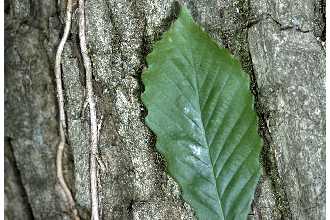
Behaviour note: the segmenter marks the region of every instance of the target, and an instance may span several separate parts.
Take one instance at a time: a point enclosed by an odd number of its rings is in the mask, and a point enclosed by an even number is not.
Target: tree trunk
[[[155,137],[144,123],[146,112],[140,98],[144,88],[140,77],[146,65],[145,57],[152,49],[153,45],[169,27],[176,18],[181,4],[186,4],[196,21],[221,45],[225,47],[240,60],[244,69],[251,77],[251,90],[255,96],[261,134],[264,140],[264,148],[260,159],[263,167],[263,174],[256,192],[249,218],[256,219],[325,219],[325,0],[282,0],[218,0],[214,1],[200,0],[181,1],[165,0],[88,0],[86,4],[87,42],[92,63],[98,118],[102,120],[99,142],[99,155],[105,166],[100,172],[98,181],[102,219],[195,219],[193,211],[182,199],[177,184],[167,175],[165,162],[155,149]],[[59,141],[54,66],[56,48],[63,31],[65,16],[65,1],[41,0],[5,0],[5,127],[5,215],[6,219],[70,219],[70,211],[56,178],[56,148]],[[64,160],[64,173],[75,198],[81,218],[90,219],[89,158],[89,113],[83,107],[86,97],[84,69],[80,52],[78,33],[78,12],[74,10],[71,33],[65,46],[62,63],[68,145]]]

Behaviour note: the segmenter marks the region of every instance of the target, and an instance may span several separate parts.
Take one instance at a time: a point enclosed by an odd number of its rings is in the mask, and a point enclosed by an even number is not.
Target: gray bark
[[[325,1],[283,0],[245,0],[224,1],[191,0],[180,2],[187,5],[196,21],[221,45],[225,47],[240,60],[244,69],[251,77],[251,90],[255,96],[261,134],[264,140],[264,149],[260,159],[263,166],[263,174],[256,192],[250,217],[254,219],[325,219],[325,5]],[[145,109],[140,99],[143,88],[140,75],[146,66],[145,57],[152,49],[153,44],[176,18],[180,5],[174,1],[88,0],[86,4],[87,28],[87,40],[92,61],[98,117],[103,119],[100,135],[99,152],[106,169],[100,171],[99,188],[101,199],[103,219],[195,219],[193,211],[181,198],[178,186],[166,173],[164,161],[155,150],[155,137],[144,123]],[[56,179],[55,170],[55,159],[56,147],[59,140],[54,75],[53,69],[55,53],[63,28],[65,2],[48,0],[6,0],[5,5],[5,117],[6,135],[5,174],[6,219],[69,219],[67,206]],[[65,106],[68,126],[67,135],[69,146],[65,154],[65,175],[73,192],[82,218],[89,219],[90,213],[89,182],[89,131],[88,114],[83,109],[85,98],[84,72],[79,48],[76,12],[74,16],[70,39],[66,45],[62,64],[65,95]]]

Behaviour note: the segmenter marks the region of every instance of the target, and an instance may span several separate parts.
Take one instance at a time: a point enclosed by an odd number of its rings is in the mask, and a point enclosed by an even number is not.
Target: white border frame
[[[0,105],[0,131],[2,142],[0,146],[1,146],[0,160],[0,171],[1,169],[0,178],[0,187],[1,191],[0,196],[0,220],[4,219],[4,1],[0,1],[0,26],[1,30],[0,39],[0,47],[1,51],[0,56]]]

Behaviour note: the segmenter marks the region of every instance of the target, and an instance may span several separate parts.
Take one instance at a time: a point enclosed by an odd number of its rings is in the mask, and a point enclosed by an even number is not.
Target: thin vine
[[[64,102],[62,82],[61,63],[62,53],[69,34],[70,33],[72,12],[72,0],[67,0],[66,17],[65,24],[64,33],[59,44],[56,54],[55,61],[55,72],[56,82],[57,94],[59,113],[59,125],[60,141],[58,145],[57,152],[56,164],[57,172],[57,177],[59,181],[61,187],[65,195],[72,213],[73,219],[78,220],[80,219],[76,207],[71,191],[67,185],[63,175],[63,166],[62,164],[64,148],[66,144],[65,129],[66,131],[66,122],[64,108]]]
[[[91,192],[92,214],[91,219],[95,220],[99,220],[98,194],[97,181],[97,163],[98,147],[97,149],[98,143],[98,128],[97,121],[96,106],[94,96],[92,80],[92,76],[91,61],[88,55],[87,45],[86,41],[85,30],[86,25],[85,22],[85,9],[84,0],[79,0],[79,35],[81,52],[85,69],[86,77],[87,100],[89,108],[90,118],[90,135],[91,135],[90,139],[91,143],[90,148],[91,146],[90,161],[90,182]]]

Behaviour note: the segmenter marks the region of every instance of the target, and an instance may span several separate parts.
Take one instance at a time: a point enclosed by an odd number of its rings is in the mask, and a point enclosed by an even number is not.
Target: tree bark
[[[308,1],[300,0],[238,0],[228,1],[186,0],[177,2],[172,0],[134,0],[90,0],[85,2],[88,53],[91,58],[97,117],[102,120],[98,147],[100,158],[104,165],[98,176],[98,186],[102,219],[196,219],[192,210],[181,198],[178,186],[167,174],[164,160],[155,149],[155,137],[144,123],[146,112],[140,98],[143,88],[141,75],[146,65],[145,57],[152,49],[153,45],[176,19],[181,3],[188,7],[196,21],[221,45],[225,47],[240,60],[244,70],[251,78],[251,90],[255,96],[256,107],[259,117],[260,133],[265,141],[261,161],[264,170],[248,217],[254,219],[325,219],[325,16],[325,1],[313,0]],[[5,121],[6,151],[5,176],[6,219],[70,219],[70,211],[56,178],[56,147],[59,141],[54,66],[56,49],[63,31],[65,17],[65,1],[41,0],[5,0]],[[64,159],[64,174],[74,195],[81,219],[89,219],[91,214],[89,167],[89,113],[83,107],[86,97],[85,73],[80,50],[78,32],[78,12],[74,10],[71,33],[64,49],[62,64],[68,146]]]

